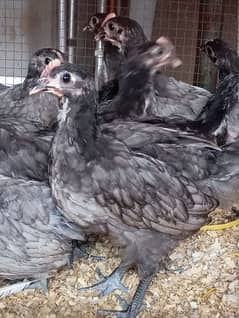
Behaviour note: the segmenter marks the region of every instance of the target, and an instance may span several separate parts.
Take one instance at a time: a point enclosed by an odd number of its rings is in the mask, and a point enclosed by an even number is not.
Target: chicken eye
[[[163,52],[164,51],[160,48],[156,47],[154,47],[151,52],[152,52],[153,55],[161,55]]]
[[[207,46],[206,49],[208,55],[212,57],[214,56],[212,48],[209,46]]]
[[[94,17],[92,19],[92,24],[95,25],[97,24],[97,19],[98,18]]]
[[[123,29],[119,28],[121,29],[118,29],[117,33],[120,34],[123,32]]]
[[[45,59],[45,64],[47,65],[51,62],[51,58],[47,57]]]
[[[109,23],[108,26],[111,32],[112,31],[114,30],[114,24],[113,23]]]
[[[65,83],[69,83],[71,80],[71,75],[68,73],[64,73],[62,77],[63,82]]]

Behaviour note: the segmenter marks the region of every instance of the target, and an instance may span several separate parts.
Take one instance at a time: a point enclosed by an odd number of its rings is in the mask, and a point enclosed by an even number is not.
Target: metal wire
[[[193,0],[189,1],[181,0],[169,0],[167,1],[158,1],[156,7],[153,30],[153,38],[163,35],[168,36],[175,45],[178,54],[183,62],[182,66],[174,71],[168,72],[178,79],[213,90],[216,84],[215,68],[204,54],[200,50],[201,44],[208,40],[219,37],[228,42],[233,48],[237,49],[238,17],[238,1],[228,0]]]
[[[68,55],[69,62],[74,63],[75,61],[75,50],[76,46],[75,33],[75,0],[70,0],[69,3],[69,21],[68,40]]]
[[[58,24],[57,23],[58,36],[57,43],[58,47],[62,52],[66,52],[67,48],[67,1],[65,0],[58,0],[57,5],[57,13],[58,20],[57,18]]]
[[[102,40],[98,41],[97,41],[96,45],[95,54],[95,79],[96,89],[100,91],[99,74],[103,73],[102,72],[103,65],[104,49],[104,44]],[[105,13],[107,10],[107,1],[105,0],[98,0],[97,7],[97,12],[101,13]]]
[[[24,10],[24,5],[23,1],[6,1],[0,0],[0,26],[1,30],[0,37],[0,81],[5,84],[9,84],[10,85],[22,81],[23,71],[26,67],[29,56],[27,52],[27,38],[23,32],[22,33],[21,23]]]
[[[75,22],[76,26],[76,63],[85,67],[93,73],[95,58],[94,54],[95,48],[95,42],[92,34],[90,34],[87,32],[83,32],[83,27],[87,24],[89,17],[97,12],[97,0],[89,0],[85,1],[77,1],[76,6],[76,10],[78,14],[78,18]]]

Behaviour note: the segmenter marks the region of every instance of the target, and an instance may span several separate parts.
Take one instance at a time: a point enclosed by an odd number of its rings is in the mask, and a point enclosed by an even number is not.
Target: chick
[[[209,213],[219,206],[229,206],[238,199],[238,191],[239,177],[237,160],[239,148],[239,142],[229,145],[222,150],[199,138],[184,144],[184,151],[178,157],[177,144],[164,154],[154,156],[130,149],[125,143],[108,134],[103,134],[96,120],[96,108],[94,84],[90,76],[76,65],[66,64],[52,70],[48,77],[39,84],[32,93],[43,90],[47,90],[58,96],[65,96],[65,101],[59,119],[59,127],[53,142],[52,150],[51,183],[52,191],[58,205],[63,211],[65,217],[79,225],[83,233],[90,234],[105,234],[110,236],[114,244],[120,246],[122,250],[122,260],[118,268],[106,279],[97,284],[97,288],[101,289],[104,295],[121,286],[121,280],[125,272],[132,266],[136,266],[140,277],[140,282],[132,301],[123,313],[100,311],[105,314],[115,314],[119,317],[135,317],[139,311],[146,291],[161,262],[179,243],[183,239],[192,235],[203,225],[209,222]],[[186,152],[189,160],[193,161],[200,152],[202,158],[196,165],[192,165],[193,173],[181,170]],[[203,174],[197,177],[197,170],[201,170]],[[165,60],[165,55],[161,54],[161,62]]]

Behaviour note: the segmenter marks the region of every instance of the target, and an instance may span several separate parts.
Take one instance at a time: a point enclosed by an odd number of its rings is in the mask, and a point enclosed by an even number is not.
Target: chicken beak
[[[65,53],[62,53],[62,54],[56,51],[55,50],[56,56],[57,54],[59,61],[60,59],[61,64],[63,64],[67,59],[67,57]]]
[[[174,68],[176,68],[180,66],[181,64],[182,66],[182,60],[176,57],[171,61],[171,66]]]
[[[169,65],[175,68],[181,65],[182,63],[181,59],[179,59],[176,55],[175,49],[173,45],[170,40],[165,37],[161,37],[155,42],[165,49],[165,51],[159,58],[158,65],[157,63],[156,68],[161,68],[162,66]]]
[[[83,30],[82,28],[83,32],[88,31],[92,31],[92,29],[90,25],[85,25],[87,26],[84,26]]]
[[[206,44],[201,44],[200,49],[202,52],[206,53]]]
[[[58,97],[62,97],[63,95],[62,91],[59,89],[55,87],[51,86],[49,81],[48,78],[40,78],[37,82],[35,87],[34,88],[30,90],[29,95],[34,95],[41,92],[46,92],[51,93],[57,96]]]
[[[102,29],[98,30],[100,31],[95,35],[95,40],[98,41],[99,41],[105,38],[105,31]]]
[[[179,67],[182,63],[182,61],[177,57],[172,57],[171,54],[166,54],[164,58],[160,59],[159,63],[156,65],[156,69],[160,69],[164,66],[169,65],[174,68],[175,68]]]
[[[113,13],[109,13],[105,18],[101,24],[101,26],[99,30],[95,36],[95,40],[98,41],[105,39],[106,39],[106,35],[107,35],[104,29],[105,24],[111,19],[116,17],[116,14],[112,12]]]

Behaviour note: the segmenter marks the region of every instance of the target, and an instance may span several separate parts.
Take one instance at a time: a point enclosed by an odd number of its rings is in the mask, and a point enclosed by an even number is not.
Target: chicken
[[[120,21],[122,25],[127,29],[126,33],[131,29],[136,31],[137,39],[139,43],[143,43],[147,40],[140,25],[134,20],[119,16],[120,17],[114,17],[112,13],[110,13],[105,20],[101,25],[102,26],[95,31],[95,40],[104,40],[104,56],[106,72],[108,74],[110,74],[99,92],[99,99],[101,102],[110,100],[114,98],[117,94],[118,90],[118,79],[120,75],[121,66],[127,57],[128,53],[127,49],[124,51],[119,49],[119,47],[116,42],[108,41],[107,34],[105,28],[111,32],[120,35],[122,28],[117,29],[117,22]],[[127,41],[127,35],[123,38]],[[127,42],[127,45],[129,46],[132,44]],[[134,48],[133,44],[131,48]]]
[[[100,83],[100,98],[104,98],[101,95],[106,89],[109,90],[107,83],[113,81],[114,84],[114,79],[118,77],[119,68],[121,64],[121,59],[122,59],[121,55],[118,51],[118,49],[109,42],[104,42],[104,46],[103,61],[102,69],[100,74],[98,74],[98,78]],[[102,28],[105,23],[116,16],[115,13],[108,13],[110,14],[102,13],[97,13],[91,16],[89,20],[87,25],[83,29],[84,31],[88,30],[96,35],[101,27]]]
[[[218,68],[219,74],[219,79],[220,81],[224,80],[225,77],[230,74],[235,74],[239,72],[239,59],[237,54],[236,51],[232,50],[228,44],[222,40],[217,38],[216,39],[208,41],[201,47],[202,51],[206,53],[209,58],[212,62]]]
[[[219,84],[212,98],[210,99],[201,112],[195,122],[186,123],[187,127],[190,127],[191,130],[198,131],[199,133],[203,132],[203,134],[207,136],[221,146],[235,141],[239,136],[238,122],[239,110],[238,90],[239,88],[239,74],[230,74],[223,79]]]
[[[36,52],[29,63],[28,72],[23,84],[16,85],[6,89],[0,93],[1,102],[0,107],[0,174],[11,176],[25,177],[38,180],[48,180],[48,155],[52,138],[54,134],[59,107],[59,98],[46,93],[42,93],[38,95],[29,96],[29,90],[33,87],[36,80],[40,78],[41,74],[47,71],[48,64],[59,65],[64,61],[64,54],[55,49],[45,48]]]
[[[213,63],[217,66],[219,74],[219,84],[214,95],[204,108],[198,117],[199,127],[205,126],[207,134],[212,136],[212,138],[220,145],[232,142],[239,137],[238,121],[239,111],[238,104],[239,106],[238,96],[239,64],[239,59],[236,52],[230,48],[228,44],[220,39],[214,39],[214,40],[206,42],[202,49],[208,56]]]
[[[137,47],[137,53],[129,56],[122,67],[121,75],[119,79],[119,89],[116,97],[111,102],[101,103],[99,110],[99,116],[103,118],[106,121],[121,117],[125,118],[132,117],[136,118],[148,116],[160,116],[164,112],[168,112],[167,115],[171,112],[173,107],[175,111],[175,105],[172,100],[172,106],[169,105],[170,100],[165,97],[165,106],[160,107],[157,104],[157,92],[155,89],[154,84],[155,76],[157,76],[157,86],[161,86],[161,92],[166,90],[167,79],[162,75],[156,73],[161,70],[163,66],[171,64],[174,68],[181,64],[181,60],[176,57],[176,53],[172,44],[167,38],[162,37],[154,42],[148,42]],[[188,105],[181,103],[179,110],[182,113],[188,112]],[[177,97],[177,91],[175,86],[174,97]],[[172,55],[174,55],[173,64],[172,62]]]
[[[97,284],[97,288],[102,287],[102,294],[104,295],[121,286],[121,279],[129,267],[136,266],[140,277],[140,281],[132,302],[124,312],[100,311],[104,314],[114,314],[118,317],[134,318],[139,312],[145,293],[161,262],[178,244],[181,240],[192,235],[203,225],[209,223],[209,213],[219,206],[230,206],[238,197],[239,176],[237,159],[239,150],[239,141],[222,149],[212,146],[205,140],[192,138],[183,144],[184,149],[179,157],[177,148],[180,144],[174,144],[169,153],[165,145],[165,153],[152,156],[128,148],[125,143],[109,134],[104,134],[97,125],[96,116],[96,102],[94,84],[90,76],[76,65],[66,64],[52,70],[48,77],[40,82],[31,93],[36,93],[44,89],[58,96],[64,95],[65,101],[59,119],[59,126],[52,145],[51,185],[53,194],[58,205],[67,219],[78,224],[85,234],[105,234],[110,236],[114,244],[122,248],[122,260],[118,268],[106,279]],[[185,163],[184,152],[188,161],[198,163],[191,165],[192,173],[181,170]],[[182,139],[186,136],[187,132],[182,132]],[[199,177],[198,171],[202,172]]]
[[[58,50],[49,48],[44,48],[35,52],[30,60],[26,77],[23,83],[11,87],[0,92],[1,103],[0,106],[0,116],[6,116],[13,117],[20,121],[22,118],[31,122],[36,122],[44,128],[51,128],[55,121],[58,111],[58,99],[50,94],[41,94],[33,96],[29,96],[29,90],[34,86],[34,82],[39,79],[42,73],[48,64],[54,60],[58,61],[59,64],[64,62],[64,54]]]
[[[0,217],[0,277],[9,280],[28,279],[30,280],[14,285],[15,284],[0,289],[0,296],[23,289],[41,287],[47,289],[46,281],[47,277],[60,268],[68,264],[71,258],[72,250],[72,239],[83,240],[84,236],[76,225],[66,220],[56,206],[52,198],[49,186],[41,182],[27,180],[7,177],[0,175],[0,200],[1,204]]]
[[[84,26],[83,31],[89,31],[94,33],[95,34],[97,33],[106,17],[107,17],[107,13],[97,13],[93,15],[89,18],[87,25]]]
[[[165,76],[156,73],[153,77],[151,81],[147,82],[147,90],[142,85],[143,95],[140,91],[141,109],[149,108],[158,115],[165,117],[177,114],[181,114],[188,119],[195,119],[207,102],[211,94],[204,89],[176,80],[172,77],[168,78]],[[103,39],[104,41],[108,41],[118,48],[119,51],[122,55],[122,64],[127,63],[127,60],[130,56],[132,61],[134,57],[137,59],[137,54],[141,52],[138,46],[148,42],[140,25],[135,21],[126,17],[115,17],[104,24],[103,31],[101,27],[96,36],[96,39]],[[131,81],[135,80],[137,77],[132,74]],[[104,101],[108,98],[103,98],[100,100]],[[124,71],[122,77],[126,75]],[[163,79],[163,88],[162,85],[162,77]],[[107,92],[106,97],[110,94]]]
[[[197,134],[208,138],[221,146],[235,141],[239,136],[238,122],[239,114],[238,86],[239,80],[239,75],[237,70],[238,66],[238,58],[235,52],[229,48],[227,44],[219,39],[214,39],[216,40],[206,42],[204,49],[207,53],[210,59],[217,65],[219,72],[219,83],[214,94],[208,101],[196,118],[195,120],[188,120],[183,117],[176,116],[159,120],[159,122],[163,122],[171,127],[191,131]]]
[[[145,121],[149,116],[155,121],[165,124],[172,128],[191,131],[198,135],[206,137],[220,145],[232,142],[239,137],[238,122],[238,93],[238,74],[233,73],[224,78],[217,88],[213,96],[207,101],[207,95],[204,96],[206,104],[198,114],[199,104],[194,99],[194,94],[190,95],[187,89],[185,89],[183,98],[181,83],[175,86],[170,98],[167,95],[167,78],[159,72],[163,64],[158,64],[158,59],[160,56],[160,40],[159,44],[151,42],[142,45],[137,48],[137,54],[129,56],[122,68],[122,73],[119,82],[119,90],[117,96],[110,102],[101,103],[99,110],[99,117],[103,123],[105,121],[110,121],[117,118],[140,118]],[[154,90],[155,73],[156,74],[158,90]],[[160,108],[158,103],[158,99],[164,102]],[[159,91],[165,94],[165,97],[159,97]],[[165,40],[165,47],[170,46]],[[180,104],[175,103],[176,100],[180,100]],[[187,107],[190,100],[191,107]],[[203,88],[201,98],[203,95]]]
[[[48,163],[50,147],[53,135],[55,134],[47,132],[46,131],[47,135],[43,135],[35,133],[34,134],[30,133],[29,134],[25,133],[24,136],[20,136],[14,132],[14,125],[12,128],[11,125],[12,121],[8,120],[8,123],[3,125],[1,119],[0,121],[0,175],[17,177],[21,177],[38,180],[40,181],[44,180],[48,180],[49,176],[48,171]]]
[[[102,39],[103,40],[109,42],[114,46],[118,48],[118,50],[124,58],[127,58],[128,54],[133,51],[138,46],[148,41],[142,28],[138,23],[138,22],[134,20],[127,17],[118,16],[110,19],[103,24],[96,34],[95,37],[96,40]]]

